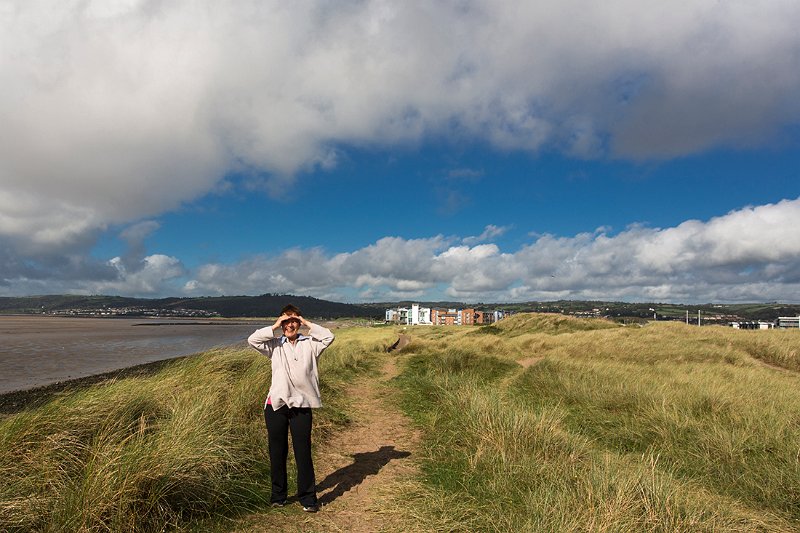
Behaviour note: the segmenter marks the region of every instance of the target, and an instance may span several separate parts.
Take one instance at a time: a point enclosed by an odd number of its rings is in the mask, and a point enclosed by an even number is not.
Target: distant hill
[[[258,296],[235,296],[184,298],[173,297],[160,299],[132,298],[116,296],[87,296],[57,295],[22,297],[0,297],[0,314],[25,313],[62,312],[70,310],[137,308],[170,311],[182,309],[198,310],[216,313],[224,317],[253,317],[276,316],[287,303],[291,303],[299,307],[305,316],[326,319],[344,317],[383,318],[384,310],[362,305],[328,301],[306,296],[266,294]]]
[[[281,295],[266,294],[258,296],[207,297],[184,299],[175,299],[170,304],[173,308],[177,307],[215,311],[226,317],[247,317],[278,316],[282,308],[289,303],[296,305],[307,317],[328,318],[352,317],[381,318],[385,316],[383,310],[379,312],[372,308],[356,304],[350,304],[323,300],[307,296]]]
[[[124,309],[129,307],[134,315],[138,312],[136,308],[176,313],[180,310],[194,310],[217,314],[224,317],[254,317],[277,316],[284,305],[294,303],[309,317],[326,318],[356,317],[382,319],[386,308],[405,307],[418,302],[422,307],[445,308],[474,308],[481,311],[504,310],[514,312],[534,312],[557,313],[580,316],[603,316],[613,318],[626,318],[653,319],[654,313],[659,320],[683,320],[688,310],[690,319],[695,320],[699,310],[704,321],[751,320],[775,321],[779,316],[800,316],[800,305],[772,303],[716,304],[684,304],[644,303],[567,300],[543,302],[534,301],[518,303],[469,303],[446,301],[411,301],[350,304],[323,300],[307,296],[265,294],[258,296],[230,296],[187,298],[172,297],[159,299],[131,298],[116,296],[91,296],[57,295],[22,297],[0,297],[0,314],[25,313],[61,313],[72,310]]]

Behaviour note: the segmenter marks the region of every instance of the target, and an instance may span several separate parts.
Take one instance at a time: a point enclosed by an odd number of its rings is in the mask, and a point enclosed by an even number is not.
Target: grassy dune
[[[153,376],[126,379],[64,394],[45,405],[0,419],[0,531],[159,531],[197,527],[198,520],[263,508],[269,500],[269,471],[262,406],[269,384],[269,360],[250,348],[219,350],[173,362]],[[337,331],[337,342],[323,355],[321,384],[326,405],[315,417],[316,435],[321,439],[347,422],[344,386],[356,374],[370,370],[380,352],[395,339],[389,329]]]
[[[401,405],[422,430],[422,449],[415,455],[422,465],[422,477],[386,489],[405,518],[404,531],[800,531],[800,333],[788,331],[743,331],[669,323],[631,326],[552,315],[518,315],[487,327],[440,327],[407,329],[413,340],[398,355],[403,374],[395,380]],[[268,386],[269,361],[251,349],[226,349],[169,363],[155,375],[128,378],[66,393],[43,405],[0,419],[0,531],[144,531],[224,529],[218,519],[265,508],[269,495],[269,473],[261,405]],[[397,328],[351,328],[337,331],[337,340],[322,359],[322,384],[326,406],[315,415],[317,443],[348,424],[347,385],[356,375],[371,371],[396,337]]]
[[[404,488],[403,504],[409,511],[409,529],[456,531],[800,531],[800,378],[800,333],[785,331],[742,331],[668,323],[628,328],[597,320],[580,320],[554,315],[520,315],[480,329],[450,328],[414,329],[415,340],[404,351],[409,361],[399,383],[405,394],[403,406],[424,430],[424,480]],[[770,368],[764,362],[791,370]]]

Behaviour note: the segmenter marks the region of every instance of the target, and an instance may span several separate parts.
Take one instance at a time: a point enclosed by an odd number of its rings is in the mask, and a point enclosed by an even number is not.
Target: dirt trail
[[[353,401],[351,415],[353,419],[351,426],[337,434],[328,442],[315,449],[315,465],[321,511],[315,514],[302,514],[296,501],[285,508],[250,516],[239,522],[232,531],[248,532],[287,531],[361,532],[402,531],[402,518],[387,502],[391,497],[391,489],[394,484],[414,476],[417,472],[414,457],[420,436],[410,422],[388,398],[391,393],[386,382],[398,374],[394,355],[387,355],[380,376],[360,378],[354,382],[348,394]]]
[[[410,337],[406,335],[401,334],[396,342],[389,347],[387,351],[391,352],[402,349],[408,345],[410,341]]]
[[[750,357],[758,364],[766,368],[777,371],[781,373],[798,375],[799,374],[796,370],[777,365],[756,357],[752,356]]]

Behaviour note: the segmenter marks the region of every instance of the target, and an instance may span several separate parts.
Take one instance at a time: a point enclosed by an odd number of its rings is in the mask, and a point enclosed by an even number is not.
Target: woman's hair
[[[284,307],[281,311],[280,315],[289,315],[302,316],[302,314],[299,309],[295,306],[291,304],[289,304]]]

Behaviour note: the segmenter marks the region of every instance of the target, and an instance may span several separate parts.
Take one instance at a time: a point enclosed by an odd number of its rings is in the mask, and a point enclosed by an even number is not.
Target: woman
[[[271,358],[272,375],[270,388],[265,404],[264,413],[268,436],[272,484],[271,502],[273,506],[282,506],[287,504],[287,476],[288,434],[291,430],[293,447],[297,468],[298,498],[305,512],[317,512],[319,508],[317,498],[311,448],[312,410],[321,406],[318,371],[318,357],[334,340],[333,332],[303,318],[298,308],[288,304],[281,312],[280,316],[272,326],[259,329],[248,338],[249,344]],[[299,334],[302,326],[309,328],[309,336]],[[282,335],[275,337],[275,330],[280,330]]]

